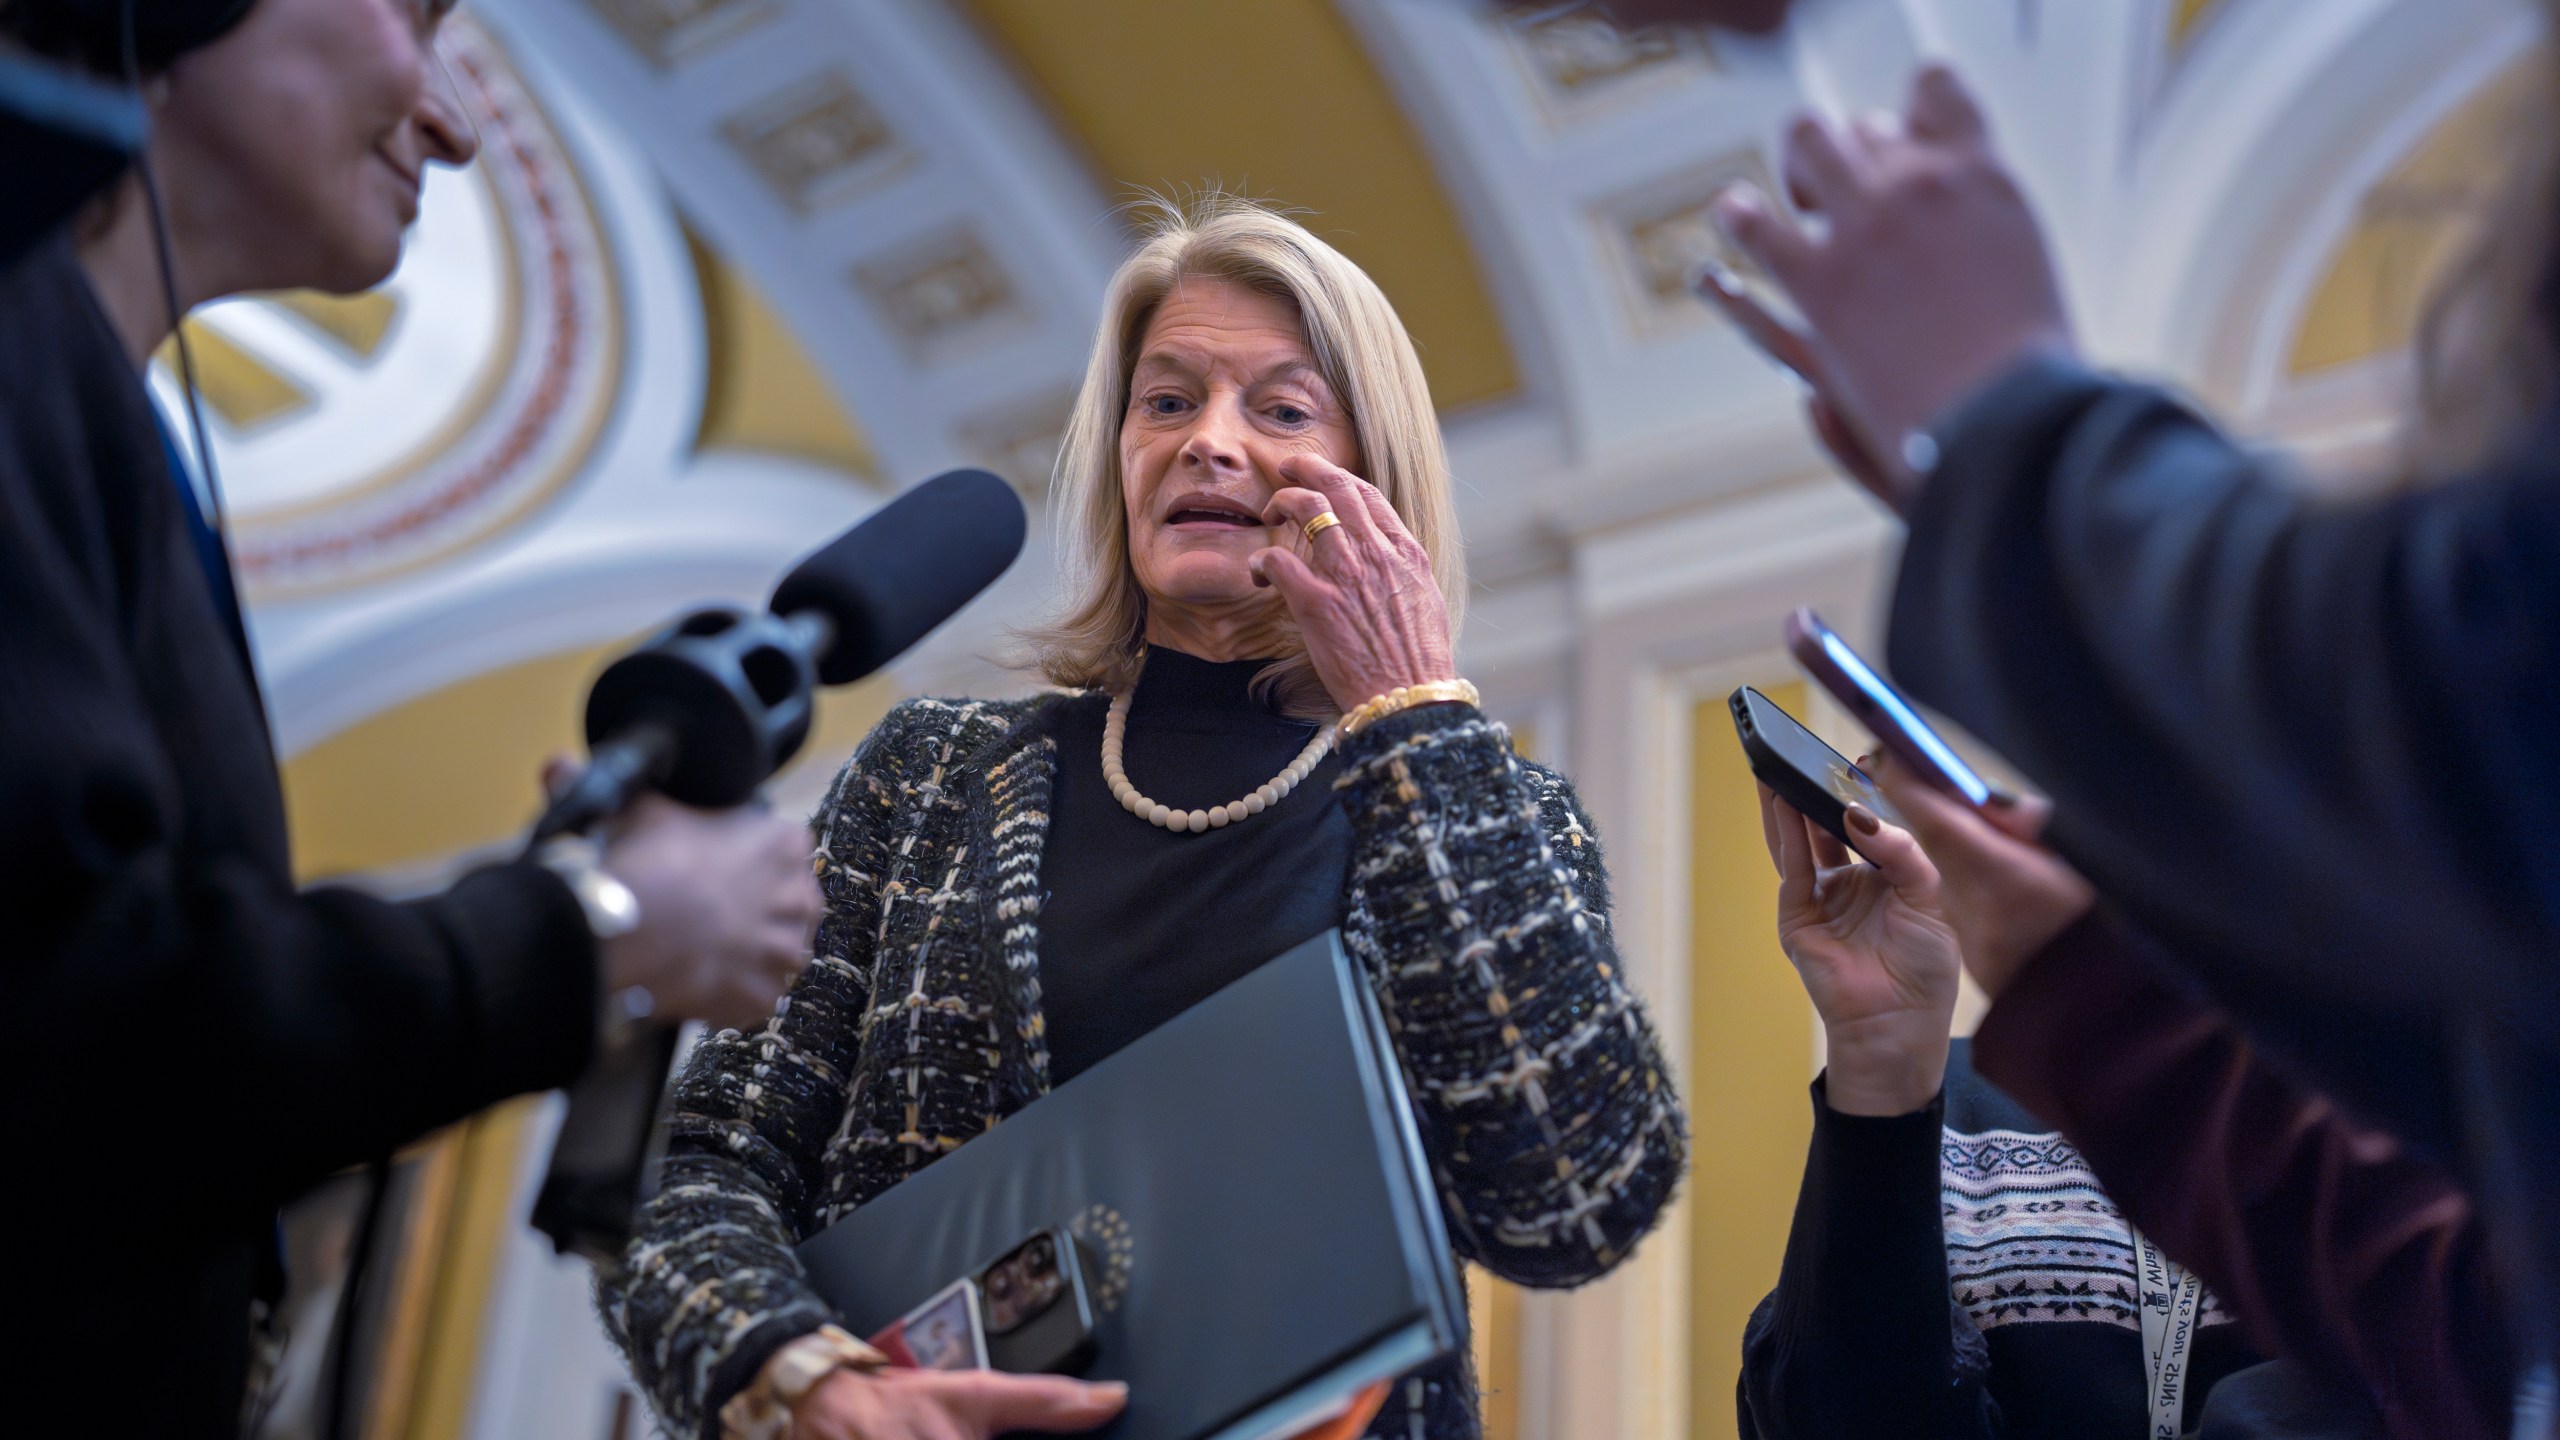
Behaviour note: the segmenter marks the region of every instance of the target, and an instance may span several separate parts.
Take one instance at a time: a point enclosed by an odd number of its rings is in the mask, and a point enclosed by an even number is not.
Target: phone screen
[[[1742,693],[1753,730],[1785,766],[1845,806],[1857,803],[1898,826],[1902,818],[1870,777],[1767,697],[1747,688]]]
[[[1824,649],[1859,688],[1956,783],[1967,800],[1978,806],[1990,801],[1990,788],[1894,689],[1868,667],[1860,656],[1825,627],[1819,636]]]
[[[1977,807],[1988,803],[1993,792],[1990,787],[1896,690],[1810,609],[1799,609],[1789,618],[1789,645],[1805,668],[1899,755],[1926,774],[1933,771],[1943,785]]]

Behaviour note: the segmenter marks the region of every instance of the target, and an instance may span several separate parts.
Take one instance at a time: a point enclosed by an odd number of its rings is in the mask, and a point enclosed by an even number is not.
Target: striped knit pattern
[[[2037,1321],[2092,1321],[2140,1330],[2139,1288],[2131,1232],[2076,1149],[2059,1134],[1998,1129],[1971,1134],[1948,1128],[1943,1133],[1941,1175],[1947,1262],[1954,1297],[1981,1330]],[[2208,1290],[2198,1325],[2228,1324],[2231,1318]]]
[[[620,1269],[599,1286],[607,1323],[672,1433],[716,1435],[716,1410],[780,1344],[828,1319],[791,1247],[1047,1091],[1047,1053],[1038,982],[1038,879],[1057,753],[1038,722],[1039,702],[970,703],[920,700],[891,712],[840,776],[821,814],[818,864],[828,904],[813,965],[764,1031],[707,1040],[677,1088],[666,1179]],[[1661,1213],[1684,1162],[1684,1122],[1648,1019],[1617,973],[1599,843],[1561,776],[1513,759],[1503,730],[1464,707],[1440,706],[1392,717],[1344,743],[1340,793],[1355,834],[1345,907],[1345,943],[1375,984],[1412,1089],[1457,1253],[1514,1282],[1551,1287],[1584,1283],[1614,1266]],[[1461,1355],[1399,1383],[1370,1435],[1401,1440],[1457,1440],[1478,1434],[1474,1387]]]

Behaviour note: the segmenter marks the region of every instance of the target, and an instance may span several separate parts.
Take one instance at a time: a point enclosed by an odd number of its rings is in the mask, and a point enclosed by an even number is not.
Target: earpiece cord
[[[173,249],[165,205],[147,145],[136,155],[136,167],[141,180],[151,223],[164,310],[175,344],[194,453],[208,501],[208,521],[218,542],[228,554],[226,506],[202,411],[197,375],[175,283]],[[120,46],[125,80],[139,94],[142,90],[136,18],[136,0],[121,0]]]

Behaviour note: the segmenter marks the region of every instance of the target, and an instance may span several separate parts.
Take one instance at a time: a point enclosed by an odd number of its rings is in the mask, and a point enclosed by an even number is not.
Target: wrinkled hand
[[[716,1028],[753,1028],[770,1017],[778,1000],[809,962],[812,933],[824,906],[812,869],[813,838],[805,825],[755,804],[717,812],[692,809],[650,792],[639,797],[607,830],[601,863],[635,893],[642,914],[639,928],[602,944],[606,988],[644,987],[662,1019],[701,1019]],[[556,792],[569,764],[556,760],[546,767],[546,784]]]
[[[1265,525],[1289,527],[1286,544],[1258,551],[1248,563],[1257,582],[1277,589],[1301,632],[1318,675],[1338,707],[1346,711],[1399,687],[1456,678],[1447,606],[1424,551],[1377,488],[1337,466],[1303,453],[1281,463],[1281,474],[1295,483],[1274,493],[1262,517]],[[1328,510],[1341,522],[1307,541],[1303,524]]]
[[[2051,812],[2048,801],[2025,797],[1977,810],[1922,779],[1908,767],[1886,757],[1871,772],[1940,871],[1939,900],[1955,930],[1967,970],[1987,993],[1997,998],[2021,966],[2094,907],[2096,892],[2078,872],[2038,841]]]
[[[1904,437],[1925,430],[1976,391],[2036,351],[2070,354],[2074,343],[2049,251],[2025,196],[1994,149],[1982,111],[1951,70],[1933,64],[1920,72],[1906,116],[1863,119],[1844,128],[1801,117],[1789,132],[1784,159],[1786,184],[1801,209],[1824,220],[1827,232],[1816,237],[1783,218],[1768,197],[1746,185],[1727,192],[1717,203],[1717,217],[1736,244],[1755,258],[1794,300],[1809,323],[1816,428],[1853,475],[1898,509],[1908,509],[1920,481],[1900,460]],[[1710,293],[1756,337],[1783,325],[1737,287],[1717,286]]]
[[[1849,822],[1867,859],[1861,859],[1763,785],[1759,790],[1764,837],[1779,874],[1778,927],[1780,940],[1824,1023],[1827,1043],[1826,1094],[1831,1109],[1849,1115],[1904,1115],[1925,1107],[1942,1088],[1960,971],[1956,933],[1939,907],[1939,874],[1912,836],[1882,821],[1863,806],[1850,807]]]
[[[794,1440],[987,1440],[1009,1432],[1067,1433],[1087,1431],[1106,1423],[1126,1405],[1127,1388],[1120,1384],[1090,1384],[1060,1376],[1007,1374],[999,1372],[890,1369],[866,1375],[844,1369],[825,1379],[791,1407]]]

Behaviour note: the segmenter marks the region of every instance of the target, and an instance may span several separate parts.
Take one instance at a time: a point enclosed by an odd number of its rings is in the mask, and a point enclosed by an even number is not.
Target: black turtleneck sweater
[[[1282,803],[1237,824],[1196,834],[1169,831],[1130,814],[1112,796],[1103,775],[1100,749],[1109,699],[1096,693],[1069,701],[1051,712],[1058,759],[1041,880],[1040,969],[1052,1083],[1062,1083],[1281,952],[1339,924],[1352,836],[1333,786],[1341,765],[1330,753]],[[1276,714],[1249,695],[1249,682],[1269,661],[1214,663],[1161,647],[1151,649],[1130,713],[1122,758],[1131,783],[1142,793],[1175,809],[1206,809],[1241,799],[1286,768],[1319,727]]]

